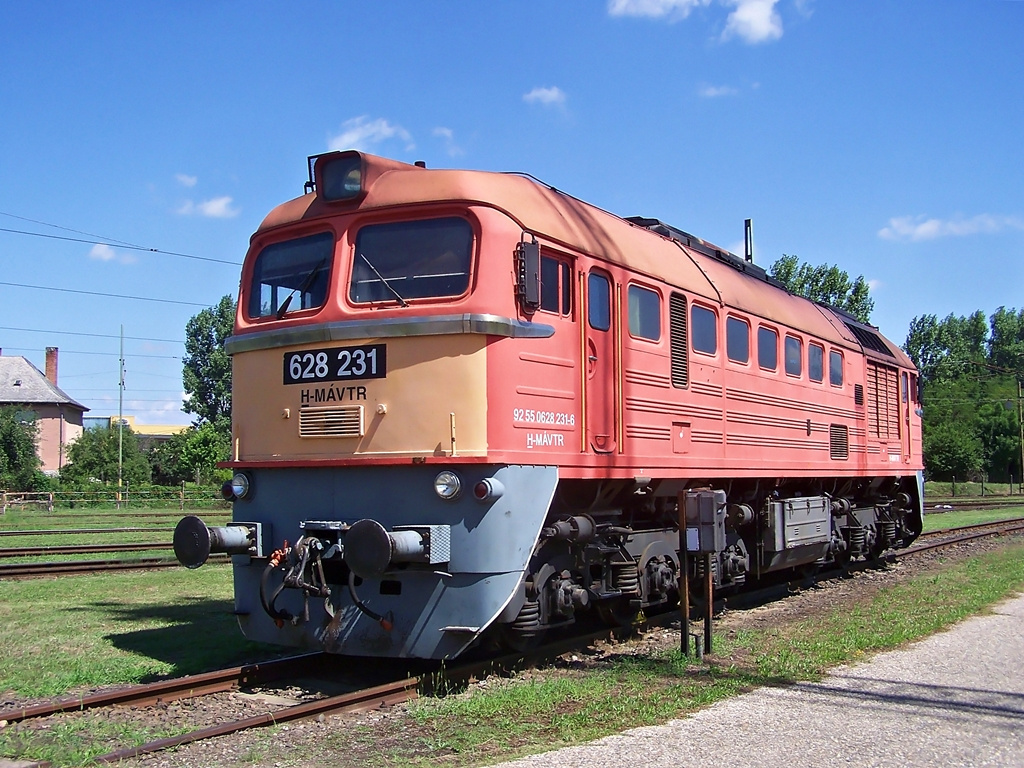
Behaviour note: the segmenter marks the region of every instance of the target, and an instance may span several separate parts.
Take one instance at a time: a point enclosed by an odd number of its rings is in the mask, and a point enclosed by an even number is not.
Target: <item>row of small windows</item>
[[[687,336],[693,351],[709,355],[718,354],[718,320],[716,312],[697,304],[690,305],[689,324],[686,315],[686,299],[680,294],[672,294],[670,305],[671,323],[671,351],[673,362],[673,384],[678,387],[686,387],[686,366]],[[632,283],[627,290],[628,331],[633,337],[656,341],[661,339],[661,296],[653,290]],[[568,263],[544,256],[541,261],[542,280],[541,309],[567,315],[571,307],[571,272]],[[611,285],[609,277],[599,272],[590,272],[587,282],[588,298],[587,302],[588,322],[594,330],[607,331],[611,326]],[[746,365],[750,361],[751,328],[748,321],[730,315],[726,320],[726,357],[733,362]],[[756,333],[757,361],[760,368],[769,371],[778,370],[779,333],[770,327],[759,326]],[[804,363],[803,340],[787,333],[783,342],[783,365],[787,376],[802,377]],[[825,375],[825,347],[811,341],[807,346],[807,375],[812,382],[823,382]],[[843,386],[843,357],[841,351],[831,350],[828,357],[828,374],[830,385]]]
[[[690,329],[693,351],[715,356],[718,350],[717,316],[712,310],[698,305],[692,305],[690,316]],[[726,355],[730,361],[746,365],[750,359],[750,325],[746,320],[731,316],[726,318]],[[759,367],[765,370],[774,371],[778,369],[778,332],[771,328],[760,325],[757,330],[757,357]],[[787,334],[784,340],[784,370],[788,375],[798,377],[803,374],[803,342],[800,338]],[[825,348],[820,344],[811,341],[807,346],[807,374],[811,381],[820,382],[824,381],[825,365]],[[841,352],[833,350],[829,352],[829,382],[835,386],[843,386],[843,357]]]

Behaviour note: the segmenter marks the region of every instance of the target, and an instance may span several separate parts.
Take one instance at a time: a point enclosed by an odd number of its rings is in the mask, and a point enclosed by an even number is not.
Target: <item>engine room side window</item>
[[[785,357],[785,371],[788,375],[795,376],[800,376],[802,372],[802,341],[796,337],[790,336],[786,336],[784,353]]]
[[[733,317],[728,317],[726,325],[727,355],[730,361],[746,364],[749,360],[749,325],[746,321]]]
[[[829,354],[829,377],[831,385],[839,387],[843,386],[843,357],[841,352],[831,350]]]
[[[820,345],[811,342],[808,347],[808,373],[810,380],[821,383],[824,378],[824,348]]]
[[[588,276],[588,319],[590,326],[596,330],[603,331],[609,331],[611,315],[611,295],[609,278],[599,273],[593,272]]]
[[[762,369],[774,371],[778,368],[778,334],[775,330],[764,327],[759,327],[757,339],[758,347],[758,361],[759,365]]]
[[[628,312],[629,332],[632,336],[657,341],[661,338],[660,295],[656,292],[637,285],[630,285],[628,289]]]
[[[335,239],[333,233],[327,232],[268,245],[261,250],[254,264],[249,293],[248,315],[251,319],[276,315],[284,305],[290,295],[287,308],[291,311],[321,307],[326,301],[328,282],[333,260]]]
[[[571,269],[569,264],[549,256],[541,256],[541,298],[540,309],[564,315],[570,314],[572,289],[571,280]]]
[[[352,302],[397,302],[402,305],[407,299],[450,297],[462,295],[468,290],[473,240],[473,231],[469,222],[460,218],[452,217],[371,225],[361,227],[356,237],[349,294]]]
[[[717,352],[717,318],[714,312],[702,306],[692,305],[691,310],[690,332],[693,350],[714,356]]]

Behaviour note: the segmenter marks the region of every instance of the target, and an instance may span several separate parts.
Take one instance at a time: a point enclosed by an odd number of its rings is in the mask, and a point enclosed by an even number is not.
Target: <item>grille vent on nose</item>
[[[303,438],[329,438],[362,437],[364,433],[364,409],[362,405],[348,405],[344,406],[303,406],[299,412],[299,435]]]

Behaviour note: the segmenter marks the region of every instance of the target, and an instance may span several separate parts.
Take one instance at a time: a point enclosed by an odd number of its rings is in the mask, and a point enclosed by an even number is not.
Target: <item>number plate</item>
[[[382,378],[386,378],[386,344],[381,344],[331,348],[285,353],[283,361],[284,367],[283,381],[285,385],[322,382]]]

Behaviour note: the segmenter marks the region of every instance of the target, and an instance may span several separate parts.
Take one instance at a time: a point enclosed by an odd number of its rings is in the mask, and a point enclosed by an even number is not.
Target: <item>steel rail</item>
[[[45,555],[83,554],[92,554],[158,550],[171,550],[174,545],[170,542],[137,542],[135,543],[43,546],[34,547],[0,548],[0,558],[27,557]]]
[[[177,560],[164,558],[140,558],[135,560],[66,561],[31,563],[0,564],[0,579],[68,575],[87,573],[97,573],[122,570],[137,570],[180,566]],[[206,564],[227,563],[228,555],[212,555]]]
[[[889,556],[898,558],[922,552],[949,546],[982,538],[1005,535],[1024,531],[1024,521],[1016,520],[1012,524],[992,530],[976,532],[936,542],[911,546]],[[954,531],[957,529],[947,529],[947,531]]]
[[[118,705],[149,706],[161,701],[166,702],[236,689],[244,686],[267,682],[309,670],[310,665],[322,665],[327,657],[325,653],[312,653],[261,662],[107,691],[28,706],[0,711],[0,720],[10,724],[29,719],[51,716],[55,714]]]
[[[1006,519],[940,529],[924,532],[918,536],[918,540],[943,535],[947,535],[961,531],[975,530],[990,527],[1016,523],[1024,523],[1024,516],[1017,518],[1006,518]]]
[[[0,530],[0,537],[11,536],[56,535],[72,535],[141,532],[168,532],[173,531],[174,527],[121,527],[117,528],[93,528],[71,529],[42,529],[20,530]]]
[[[269,726],[326,713],[343,711],[354,712],[390,706],[416,698],[421,680],[418,676],[394,682],[314,701],[298,704],[241,720],[225,723],[109,753],[92,758],[91,762],[102,764],[117,763],[127,759],[249,729]]]

